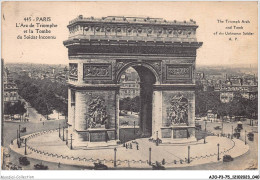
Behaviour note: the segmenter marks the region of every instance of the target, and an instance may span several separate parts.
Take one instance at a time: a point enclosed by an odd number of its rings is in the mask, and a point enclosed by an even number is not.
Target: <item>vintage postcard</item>
[[[30,171],[31,174],[12,176],[25,170],[56,170],[60,178],[73,171],[67,170],[113,170],[117,173],[127,170],[121,178],[130,178],[131,169],[141,173],[145,170],[165,170],[172,176],[176,170],[210,170],[206,176],[202,174],[197,175],[210,179],[259,179],[258,166],[258,1],[206,2],[152,2],[147,1],[125,2],[53,2],[15,2],[7,1],[2,3],[1,20],[1,72],[2,82],[1,99],[2,103],[1,122],[1,179],[28,179],[47,178],[52,175],[43,171]],[[224,174],[212,170],[242,170]],[[188,179],[195,178],[190,174],[180,175]],[[166,171],[148,171],[149,177],[156,172]],[[77,174],[73,179],[83,178]],[[95,171],[97,176],[104,171]],[[86,174],[93,171],[79,171]]]

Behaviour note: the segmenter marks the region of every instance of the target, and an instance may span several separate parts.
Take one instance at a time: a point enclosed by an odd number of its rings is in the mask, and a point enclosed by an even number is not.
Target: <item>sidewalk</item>
[[[178,167],[195,166],[200,164],[204,164],[218,162],[217,157],[217,145],[219,142],[220,159],[226,154],[230,155],[234,158],[242,155],[249,150],[249,146],[245,145],[243,141],[236,139],[232,140],[224,137],[208,136],[204,145],[203,140],[194,143],[179,145],[166,145],[162,144],[158,146],[148,141],[148,138],[137,139],[139,146],[139,150],[136,149],[136,144],[132,142],[133,149],[127,149],[121,145],[117,146],[116,159],[117,168],[140,168],[149,169],[152,167],[148,164],[149,154],[149,149],[151,146],[151,160],[153,164],[156,161],[161,162],[164,158],[166,162],[164,166],[167,168]],[[59,162],[62,164],[66,164],[86,166],[93,166],[93,163],[100,161],[105,164],[110,168],[114,167],[114,148],[98,149],[76,149],[70,150],[62,140],[58,136],[58,130],[55,131],[46,131],[41,133],[24,136],[23,138],[29,138],[27,145],[28,157],[53,162]],[[24,156],[24,146],[21,148],[17,148],[17,145],[14,140],[14,145],[10,145],[10,149]],[[187,162],[188,154],[188,144],[190,147],[190,163]]]

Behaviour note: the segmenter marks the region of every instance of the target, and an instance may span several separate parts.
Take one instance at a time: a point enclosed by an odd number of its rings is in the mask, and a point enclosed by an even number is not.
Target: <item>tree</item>
[[[137,96],[133,98],[128,97],[120,100],[119,103],[119,107],[121,113],[121,110],[131,111],[138,112],[140,111],[140,98],[141,97]]]
[[[220,119],[224,120],[222,119],[224,118],[222,117],[227,116],[228,112],[227,114],[227,109],[228,105],[224,103],[220,103],[222,104],[219,104],[218,109],[218,113],[220,117]]]
[[[137,112],[141,111],[140,110],[140,96],[138,96],[134,97],[131,101],[132,101],[131,105],[132,109],[132,111]]]
[[[258,110],[258,103],[257,99],[249,100],[249,99],[244,103],[246,107],[245,108],[245,113],[248,118],[256,118],[257,120]]]
[[[16,103],[6,102],[4,105],[4,114],[11,115],[11,119],[13,119],[13,115],[18,114],[20,115],[20,121],[22,116],[25,112],[26,113],[27,110],[25,108],[25,103],[24,103],[19,100],[20,101],[14,102]]]
[[[4,114],[9,115],[9,117],[12,113],[10,112],[12,112],[11,107],[11,105],[12,107],[11,102],[6,102],[4,105]]]
[[[20,121],[21,119],[25,112],[26,114],[27,111],[25,107],[25,103],[20,101],[20,99],[18,102],[13,105],[15,110],[15,114],[19,114],[20,116]]]
[[[215,91],[208,92],[196,91],[195,94],[195,99],[196,97],[195,104],[195,110],[196,114],[200,115],[204,115],[206,114],[208,110],[212,110],[216,113],[218,110],[219,105],[221,104],[220,100],[220,96],[219,92],[213,92]]]

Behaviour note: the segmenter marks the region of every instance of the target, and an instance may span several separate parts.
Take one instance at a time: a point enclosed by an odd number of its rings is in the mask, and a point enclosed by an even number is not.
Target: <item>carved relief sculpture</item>
[[[74,63],[70,63],[69,66],[69,74],[70,78],[75,79],[79,78],[78,77],[78,64]]]
[[[106,108],[107,108],[105,104],[105,100],[101,97],[97,96],[92,99],[89,105],[88,115],[87,120],[87,128],[103,128],[105,127],[106,129],[109,128],[108,123],[109,118],[108,117]]]
[[[188,125],[188,100],[181,95],[177,95],[173,97],[172,96],[170,103],[171,106],[167,108],[167,120],[169,124],[174,125]]]
[[[117,61],[116,66],[118,72],[127,62],[123,62]]]
[[[158,73],[159,74],[161,74],[161,62],[157,61],[146,61],[151,64]]]

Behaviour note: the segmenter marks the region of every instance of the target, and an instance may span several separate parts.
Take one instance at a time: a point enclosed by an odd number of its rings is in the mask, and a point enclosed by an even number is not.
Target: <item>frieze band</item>
[[[196,57],[196,48],[202,44],[196,43],[172,43],[170,42],[168,43],[160,41],[152,42],[139,42],[128,40],[130,41],[122,41],[104,40],[100,41],[96,40],[84,40],[75,39],[64,42],[65,45],[76,44],[81,44],[86,48],[82,49],[73,48],[69,49],[69,56],[73,56],[93,54],[93,53],[98,54],[103,54],[118,55],[122,54],[135,55],[157,55],[159,54],[164,56],[181,57]],[[185,47],[185,49],[182,48]]]

